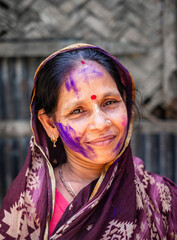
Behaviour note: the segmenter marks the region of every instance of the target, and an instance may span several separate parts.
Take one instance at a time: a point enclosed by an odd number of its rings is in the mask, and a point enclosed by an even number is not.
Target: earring
[[[55,149],[56,146],[57,138],[53,135],[52,134],[51,141],[53,142],[53,146]]]
[[[107,119],[106,122],[107,125],[110,125],[111,123],[111,121]]]

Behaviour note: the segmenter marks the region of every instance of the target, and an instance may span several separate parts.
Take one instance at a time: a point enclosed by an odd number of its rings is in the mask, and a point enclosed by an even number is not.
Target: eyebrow
[[[72,99],[71,103],[69,102],[64,109],[64,111],[67,111],[77,106],[83,105],[85,101],[84,102],[84,98],[83,100],[78,100],[80,101],[76,100],[77,101],[73,100]],[[117,92],[110,91],[110,92],[105,93],[102,98],[105,98],[109,96],[114,96],[119,97],[123,98],[122,97],[119,92],[115,91]]]

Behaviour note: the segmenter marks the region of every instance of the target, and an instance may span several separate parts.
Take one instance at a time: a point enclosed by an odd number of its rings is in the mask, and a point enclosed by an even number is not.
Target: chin
[[[111,153],[107,154],[99,154],[101,155],[98,154],[94,161],[96,163],[102,164],[106,164],[112,161],[116,158],[117,154],[114,154]]]

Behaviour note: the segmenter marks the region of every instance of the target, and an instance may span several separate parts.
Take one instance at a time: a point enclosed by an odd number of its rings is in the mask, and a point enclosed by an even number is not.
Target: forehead
[[[80,99],[84,96],[90,96],[94,94],[105,94],[106,91],[109,91],[113,89],[117,91],[117,86],[113,78],[112,77],[104,67],[98,63],[93,61],[87,61],[86,59],[85,64],[80,63],[79,61],[75,68],[66,75],[60,89],[59,100],[63,99],[63,98],[67,99],[74,98]]]
[[[86,61],[81,60],[77,62],[75,67],[68,73],[65,76],[62,86],[67,88],[68,91],[73,90],[74,84],[76,84],[81,83],[79,84],[85,83],[89,85],[91,82],[91,80],[99,80],[94,83],[101,81],[104,76],[108,78],[106,79],[109,81],[113,80],[115,82],[114,80],[105,67],[95,61],[85,60]],[[70,84],[70,89],[68,85],[68,84]],[[84,65],[83,63],[84,61]]]

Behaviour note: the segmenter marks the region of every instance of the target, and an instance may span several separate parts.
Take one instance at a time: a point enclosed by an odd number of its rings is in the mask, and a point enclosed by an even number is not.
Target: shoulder
[[[166,225],[168,220],[170,224],[171,222],[171,227],[176,233],[177,229],[177,207],[176,209],[177,203],[177,186],[174,182],[167,178],[151,172],[146,171],[145,168],[143,161],[139,158],[137,157],[133,157],[134,168],[135,174],[135,181],[137,201],[137,208],[140,209],[146,208],[147,203],[149,205],[153,211],[157,211],[162,217],[163,215],[163,219],[166,219]]]
[[[166,177],[158,175],[158,174],[151,172],[146,171],[144,163],[141,159],[135,156],[133,156],[133,160],[134,166],[135,174],[148,188],[148,185],[157,185],[162,184],[167,185],[171,190],[171,188],[177,191],[177,186],[173,181]]]
[[[159,195],[162,190],[162,189],[167,191],[176,197],[176,201],[177,199],[177,185],[172,181],[168,178],[151,172],[146,171],[144,164],[144,162],[139,158],[134,156],[133,159],[135,174],[135,175],[143,185],[145,189],[151,190],[153,188],[157,189],[159,191],[153,191],[154,194],[159,193]]]

